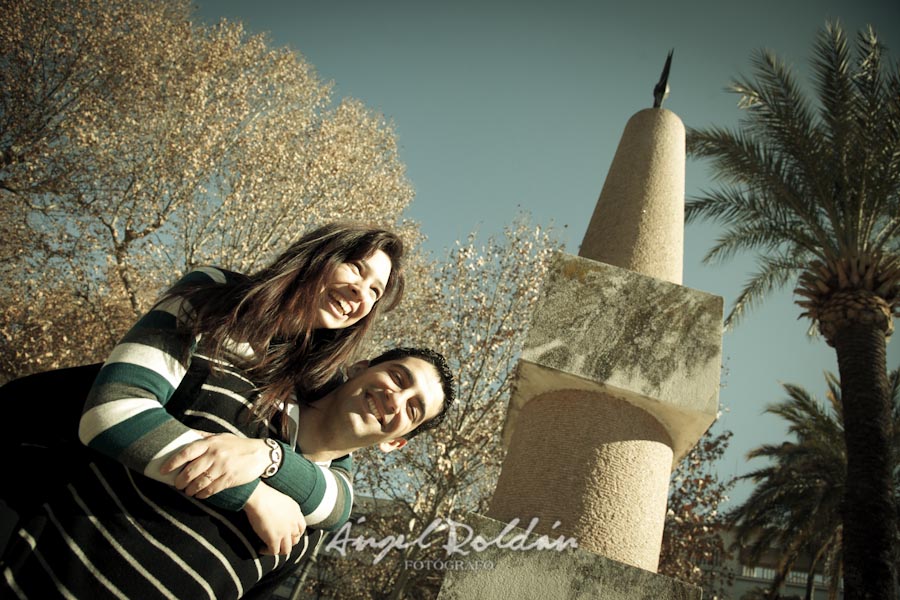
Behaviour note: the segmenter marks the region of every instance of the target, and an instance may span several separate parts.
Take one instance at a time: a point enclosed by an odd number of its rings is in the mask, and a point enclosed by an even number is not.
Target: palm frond
[[[820,403],[802,387],[787,383],[782,385],[789,396],[786,400],[767,406],[766,412],[782,418],[788,422],[788,433],[796,436],[800,445],[813,443],[824,438],[831,443],[835,439],[839,439],[843,434],[843,429],[833,413]],[[827,379],[830,374],[826,373],[826,380],[831,388],[832,380]],[[838,403],[840,397],[838,391]]]
[[[693,156],[711,159],[716,179],[751,189],[762,195],[785,199],[784,204],[789,207],[800,203],[800,190],[790,188],[787,167],[784,162],[775,152],[771,152],[760,139],[745,131],[735,131],[719,128],[712,128],[708,130],[691,130],[687,137],[687,151]]]
[[[746,117],[742,123],[744,129],[760,139],[764,139],[778,157],[789,163],[792,171],[797,171],[805,181],[816,181],[821,179],[821,158],[824,140],[816,126],[810,104],[797,83],[790,68],[773,53],[767,50],[758,50],[751,57],[754,79],[740,79],[732,82],[731,91],[745,98],[754,98],[746,107]]]
[[[789,252],[793,258],[789,261],[780,259],[786,268],[797,269],[806,269],[814,258],[827,261],[830,255],[827,248],[825,252],[803,225],[795,222],[773,223],[758,219],[748,220],[742,224],[732,227],[716,239],[716,244],[704,255],[703,262],[708,263],[723,262],[738,252],[744,250],[754,250],[765,256],[779,250],[780,255]]]
[[[832,372],[826,370],[825,375],[828,390],[826,393],[826,398],[829,402],[830,409],[834,413],[836,422],[842,429],[844,420],[843,413],[843,405],[839,378]]]
[[[817,96],[821,104],[820,117],[824,126],[823,133],[830,150],[823,158],[827,161],[828,170],[820,181],[824,198],[830,198],[827,209],[844,254],[859,247],[853,242],[855,236],[846,234],[846,213],[847,195],[853,189],[847,184],[857,135],[854,114],[856,99],[851,71],[851,56],[849,44],[843,31],[839,24],[828,23],[820,32],[814,44],[813,73]]]
[[[797,440],[760,446],[749,453],[748,458],[766,458],[770,464],[741,478],[753,476],[756,486],[748,499],[729,513],[728,517],[735,529],[745,559],[756,562],[773,547],[781,549],[772,588],[776,588],[801,554],[806,553],[816,557],[816,563],[824,559],[826,576],[832,577],[840,568],[840,561],[835,561],[841,541],[840,506],[845,478],[846,457],[840,448],[843,442],[842,432],[834,416],[808,392],[798,385],[783,384],[789,397],[768,407],[766,411],[785,418],[789,424],[789,434]],[[835,378],[826,376],[830,389],[836,382]]]
[[[889,396],[892,402],[892,419],[894,442],[892,445],[896,453],[895,468],[900,477],[900,367],[889,372]],[[897,496],[898,505],[900,503],[900,492]],[[897,489],[900,490],[900,485]]]
[[[895,212],[895,217],[885,220],[881,229],[872,235],[872,241],[868,246],[873,251],[884,251],[885,249],[896,252],[900,237],[900,212]],[[900,210],[900,205],[895,209],[891,206],[890,210]],[[892,243],[894,247],[885,248]]]
[[[871,29],[863,30],[852,48],[839,25],[827,24],[814,43],[813,80],[818,102],[814,111],[788,66],[770,51],[759,51],[751,58],[752,76],[735,79],[730,90],[740,95],[743,118],[735,130],[719,127],[688,130],[687,145],[689,156],[709,160],[719,187],[687,202],[685,215],[687,223],[707,219],[723,225],[724,232],[706,255],[705,262],[722,261],[749,250],[769,255],[773,250],[798,258],[791,268],[818,259],[831,274],[822,271],[822,283],[862,264],[884,264],[888,280],[894,256],[900,255],[900,68],[892,64],[888,73],[882,46]],[[731,327],[747,308],[758,304],[763,294],[791,278],[764,264],[744,287],[725,323]],[[815,286],[823,292],[817,302],[827,301],[838,288]],[[879,273],[871,267],[867,288]]]
[[[690,223],[702,220],[706,220],[727,225],[736,222],[743,222],[749,220],[757,211],[753,205],[755,200],[740,188],[732,185],[722,185],[717,190],[701,190],[701,196],[689,198],[685,204],[685,222]]]
[[[885,178],[886,195],[893,200],[892,209],[888,208],[888,214],[900,214],[900,63],[894,62],[888,69],[886,88],[887,102],[885,108],[885,115],[883,119],[886,137],[889,141],[884,150],[884,159],[888,165]]]
[[[784,242],[778,231],[754,221],[749,223],[731,228],[717,238],[715,244],[703,258],[703,263],[720,263],[731,258],[736,254],[743,251],[752,250],[760,251],[764,253],[776,251]]]
[[[758,270],[752,274],[733,303],[724,323],[726,328],[733,328],[743,316],[745,311],[761,303],[766,295],[773,290],[784,286],[796,276],[800,268],[797,263],[796,256],[758,257]]]
[[[830,214],[822,215],[819,203],[809,200],[816,197],[816,192],[810,193],[804,179],[796,176],[796,169],[783,157],[767,148],[765,143],[746,132],[714,128],[706,131],[690,130],[687,146],[690,155],[711,159],[717,178],[727,182],[722,186],[728,193],[708,204],[693,202],[687,205],[686,222],[704,218],[732,225],[736,220],[724,221],[722,212],[704,212],[722,204],[729,197],[738,204],[735,215],[773,225],[792,225],[782,230],[789,232],[805,230],[816,245],[830,245],[833,238],[830,224]]]
[[[822,104],[821,118],[826,127],[826,133],[831,144],[846,138],[844,134],[850,125],[852,110],[852,79],[850,75],[851,57],[849,45],[845,34],[839,23],[826,23],[825,27],[819,32],[813,46],[813,78],[816,94]]]
[[[845,169],[852,142],[854,97],[852,77],[850,73],[851,61],[850,48],[842,28],[837,24],[828,23],[819,33],[813,46],[814,56],[812,62],[814,80],[816,93],[822,105],[820,116],[824,125],[824,132],[828,143],[832,149],[830,169]]]
[[[855,121],[856,138],[851,148],[851,160],[849,164],[847,188],[850,192],[845,204],[848,227],[848,235],[852,236],[858,247],[863,247],[883,215],[878,205],[883,201],[886,181],[885,170],[890,163],[884,160],[885,149],[890,146],[891,128],[884,126],[883,117],[888,100],[882,70],[882,48],[873,30],[869,28],[859,32],[857,46],[858,64],[853,75],[854,92],[854,105],[851,113]]]

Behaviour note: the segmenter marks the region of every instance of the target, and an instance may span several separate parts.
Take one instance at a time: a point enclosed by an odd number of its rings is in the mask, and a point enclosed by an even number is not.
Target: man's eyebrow
[[[401,363],[396,363],[397,368],[403,371],[406,381],[408,386],[412,386],[417,382],[413,374],[410,370],[405,364]]]
[[[403,371],[406,382],[409,387],[413,387],[418,383],[412,372],[404,363],[395,363],[399,370]],[[420,422],[424,421],[427,408],[426,402],[421,395],[417,395],[414,397],[418,400],[420,408],[418,417],[416,420]]]

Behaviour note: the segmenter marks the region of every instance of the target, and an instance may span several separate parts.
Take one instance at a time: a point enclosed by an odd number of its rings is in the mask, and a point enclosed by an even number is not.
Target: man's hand
[[[292,547],[299,542],[306,528],[306,523],[299,506],[293,499],[262,482],[258,485],[245,506],[244,510],[254,531],[263,542],[264,547],[260,550],[260,554],[273,555],[278,554],[289,555]]]
[[[227,433],[221,433],[193,442],[184,447],[164,463],[160,470],[163,475],[182,469],[175,480],[175,486],[186,494],[200,499],[204,499],[222,490],[244,484],[259,478],[270,463],[269,448],[262,439],[246,438]]]

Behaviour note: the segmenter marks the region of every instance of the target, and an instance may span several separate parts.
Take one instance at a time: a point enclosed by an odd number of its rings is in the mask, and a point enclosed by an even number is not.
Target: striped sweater
[[[173,484],[176,473],[163,477],[158,470],[168,457],[185,445],[202,438],[195,430],[238,433],[235,423],[247,419],[247,396],[252,394],[252,384],[237,367],[229,364],[231,376],[239,381],[228,380],[226,384],[242,391],[223,392],[226,404],[231,398],[230,413],[214,420],[208,415],[197,423],[173,416],[169,403],[191,366],[209,373],[208,357],[196,351],[197,343],[177,323],[191,313],[184,300],[177,298],[155,307],[136,324],[115,348],[101,370],[87,400],[79,431],[82,442],[148,477]],[[266,483],[297,500],[309,525],[328,530],[340,527],[349,517],[352,500],[349,456],[334,463],[332,469],[313,463],[290,449],[294,445],[283,442],[285,457],[282,467]],[[229,510],[241,510],[258,483],[258,479],[252,483],[222,491],[208,500],[213,505]],[[222,283],[240,275],[207,266],[189,273],[176,286],[210,280]],[[197,390],[180,389],[181,409],[188,415],[201,415],[196,408],[189,406]],[[276,431],[256,430],[251,437],[279,437]],[[246,348],[238,358],[247,359],[253,356]],[[209,390],[216,386],[204,382],[202,389]]]
[[[147,478],[100,454],[66,473],[66,481],[37,512],[24,519],[12,536],[0,565],[0,598],[34,599],[127,600],[235,600],[249,593],[263,578],[280,576],[285,569],[291,569],[322,540],[323,530],[308,530],[288,556],[264,556],[257,553],[261,545],[243,511],[221,511],[185,495],[166,484]]]
[[[0,565],[0,598],[88,598],[151,599],[155,598],[214,599],[240,598],[263,578],[299,561],[322,537],[324,528],[338,528],[349,516],[351,500],[349,456],[326,465],[313,464],[297,453],[288,451],[282,469],[266,482],[297,500],[311,528],[288,557],[258,555],[261,543],[240,508],[258,481],[202,501],[185,496],[158,474],[158,467],[172,451],[197,438],[192,429],[259,437],[277,437],[262,424],[247,418],[247,409],[254,396],[254,386],[242,369],[229,363],[213,370],[207,357],[194,351],[188,364],[179,360],[187,341],[175,327],[176,306],[156,307],[133,328],[105,364],[87,403],[79,434],[88,445],[87,458],[57,477],[61,484],[42,509],[24,520],[10,541]],[[206,270],[189,275],[219,278],[233,276],[218,270]]]

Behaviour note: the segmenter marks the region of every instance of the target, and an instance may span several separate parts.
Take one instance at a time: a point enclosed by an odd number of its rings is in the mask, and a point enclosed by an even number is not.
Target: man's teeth
[[[377,419],[381,422],[383,418],[383,416],[377,408],[372,398],[367,399],[368,406],[371,412],[375,415]]]

